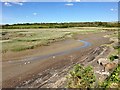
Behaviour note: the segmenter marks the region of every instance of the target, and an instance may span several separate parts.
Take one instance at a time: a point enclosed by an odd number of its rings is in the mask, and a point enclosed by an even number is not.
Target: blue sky
[[[49,22],[81,22],[102,21],[106,21],[110,22],[113,21],[117,21],[118,19],[118,12],[117,7],[118,9],[118,3],[116,2],[33,2],[15,3],[10,3],[2,2],[2,22],[3,24],[24,23],[32,23]]]
[[[116,2],[120,1],[120,0],[0,0],[2,2]]]

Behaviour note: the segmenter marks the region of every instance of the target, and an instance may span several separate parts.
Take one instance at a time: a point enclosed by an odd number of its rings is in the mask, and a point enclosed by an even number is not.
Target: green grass
[[[11,51],[20,51],[28,49],[32,49],[38,46],[44,45],[48,45],[50,43],[55,42],[55,41],[64,39],[64,38],[68,33],[53,31],[54,32],[48,31],[37,31],[39,32],[34,32],[32,35],[24,33],[26,34],[21,36],[23,36],[22,38],[17,32],[14,36],[14,33],[12,33],[10,39],[12,41],[4,42],[2,43],[3,49],[3,53],[5,50],[5,52],[10,50]],[[22,33],[24,34],[23,31]]]
[[[72,28],[69,28],[65,29],[3,29],[0,33],[3,34],[2,37],[3,41],[2,39],[2,52],[4,52],[4,53],[8,51],[21,51],[29,49],[33,49],[33,48],[45,45],[49,45],[50,43],[66,39],[66,38],[70,38],[74,35],[79,34],[84,34],[93,33],[100,32],[99,30],[95,29],[78,29]]]

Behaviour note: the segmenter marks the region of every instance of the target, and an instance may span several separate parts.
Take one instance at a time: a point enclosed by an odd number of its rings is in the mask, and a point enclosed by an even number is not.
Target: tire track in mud
[[[40,61],[39,57],[41,56],[36,57],[34,56],[31,61],[32,63],[26,65],[23,63],[27,61],[27,57],[26,60],[20,61],[18,63],[16,62],[11,62],[7,63],[12,65],[12,63],[13,63],[13,67],[12,68],[17,70],[15,71],[18,71],[16,68],[14,68],[16,65],[18,69],[19,68],[18,66],[19,64],[23,64],[21,68],[20,66],[20,71],[19,69],[20,74],[18,75],[14,75],[14,77],[10,78],[5,81],[3,86],[6,87],[16,87],[20,85],[20,87],[24,86],[26,87],[30,85],[31,87],[30,83],[31,85],[32,83],[33,87],[44,87],[46,86],[46,81],[47,83],[46,78],[47,80],[51,77],[55,75],[56,76],[55,72],[56,70],[57,75],[60,76],[60,77],[55,77],[58,78],[62,77],[61,71],[66,67],[68,67],[72,65],[76,62],[78,61],[83,62],[84,62],[84,59],[81,58],[89,58],[89,57],[85,57],[88,56],[90,54],[90,58],[91,57],[91,54],[90,53],[87,53],[98,46],[102,44],[107,43],[109,42],[107,38],[106,39],[100,36],[103,36],[100,34],[101,35],[96,35],[92,36],[96,40],[83,40],[90,37],[91,37],[91,36],[91,35],[87,37],[84,36],[76,39],[79,39],[75,41],[81,42],[84,43],[80,46],[78,46],[75,48],[69,49],[65,51],[64,52],[62,50],[60,53],[60,50],[57,54],[53,53],[48,58],[48,60],[44,60],[44,59]],[[45,73],[42,79],[45,83],[41,83],[41,82],[41,81],[37,83],[34,82],[40,81],[38,79],[42,80],[41,79],[42,78],[38,78],[43,76],[37,74],[40,74],[38,73],[43,73],[41,72]],[[32,81],[28,82],[27,86],[22,83],[24,81],[32,79],[30,78],[34,79]],[[53,56],[54,56],[57,55],[58,57],[53,58]],[[49,71],[44,72],[42,72],[46,70],[48,70]],[[65,54],[60,55],[62,52]],[[77,59],[72,59],[72,58],[73,58],[76,57]],[[98,40],[102,42],[100,42],[98,44]],[[20,80],[17,78],[21,77]],[[72,64],[71,59],[73,61],[73,63]],[[39,76],[37,78],[36,74],[37,75]],[[71,55],[74,57],[70,57]],[[54,70],[52,69],[53,67],[54,69]],[[61,69],[61,70],[58,69],[62,68]],[[50,69],[50,72],[49,70],[47,69]],[[51,78],[50,80],[48,81],[51,81]],[[22,85],[19,84],[21,83]],[[96,38],[94,37],[98,37]],[[95,54],[94,56],[96,56]],[[30,61],[29,59],[28,61]],[[90,59],[89,61],[91,61]],[[25,71],[24,69],[25,67]],[[29,74],[29,78],[28,76]],[[92,43],[89,43],[90,42]],[[68,44],[69,46],[69,43]],[[37,60],[34,60],[35,59]],[[37,62],[34,62],[35,61]],[[52,72],[54,73],[51,73]],[[44,77],[45,76],[47,77]],[[36,78],[33,78],[34,77]],[[52,79],[53,80],[53,77]]]
[[[95,56],[97,57],[100,56],[103,52],[105,53],[110,51],[103,50],[105,49],[102,49],[106,47],[101,46],[99,47],[98,47],[94,49],[90,52],[88,53],[89,54],[84,56],[86,57],[74,57],[76,58],[73,58],[77,60],[81,58],[81,60],[76,62],[77,63],[70,63],[65,66],[61,68],[54,69],[53,67],[53,69],[49,69],[44,71],[43,72],[38,74],[35,78],[33,78],[30,80],[24,82],[20,85],[16,87],[18,88],[35,88],[33,87],[40,88],[55,88],[62,87],[66,81],[66,76],[69,70],[71,70],[75,64],[80,63],[81,63],[81,64],[86,66],[88,64],[92,64],[90,63],[95,62],[96,59]],[[91,57],[92,55],[92,59]]]

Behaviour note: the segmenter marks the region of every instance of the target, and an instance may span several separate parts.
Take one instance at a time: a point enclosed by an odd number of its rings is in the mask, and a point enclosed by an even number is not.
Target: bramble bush
[[[70,88],[93,88],[95,84],[95,79],[96,81],[95,77],[94,72],[91,66],[84,67],[79,64],[77,64],[77,66],[76,64],[71,72],[70,70],[70,73],[67,77],[67,82],[68,80],[67,87]]]

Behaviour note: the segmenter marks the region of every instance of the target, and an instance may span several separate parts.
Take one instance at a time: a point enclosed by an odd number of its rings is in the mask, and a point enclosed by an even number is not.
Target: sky
[[[116,2],[80,2],[83,0],[78,0],[74,2],[69,1],[67,2],[11,2],[1,2],[0,4],[2,4],[2,15],[0,15],[0,16],[2,19],[2,24],[7,24],[24,23],[39,23],[43,22],[47,23],[56,22],[89,22],[100,21],[111,22],[118,21],[118,3]]]
[[[120,1],[120,0],[0,0],[2,2],[116,2]]]

